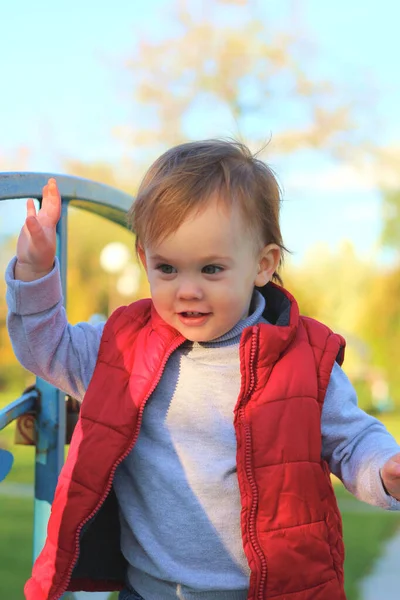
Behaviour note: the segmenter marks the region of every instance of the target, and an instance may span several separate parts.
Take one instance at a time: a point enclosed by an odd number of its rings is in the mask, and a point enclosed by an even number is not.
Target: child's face
[[[278,246],[271,244],[256,253],[254,235],[245,227],[239,209],[226,208],[224,203],[211,199],[204,211],[187,219],[175,232],[153,247],[147,247],[139,252],[148,276],[154,306],[160,316],[189,340],[203,342],[212,340],[226,333],[241,319],[247,317],[254,286],[264,286],[271,278],[279,262],[280,252]]]

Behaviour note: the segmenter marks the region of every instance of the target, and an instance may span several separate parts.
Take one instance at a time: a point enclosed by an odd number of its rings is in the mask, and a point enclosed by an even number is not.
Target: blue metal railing
[[[65,394],[43,380],[37,377],[35,387],[25,392],[22,396],[0,411],[0,430],[22,415],[33,411],[35,415],[35,445],[34,528],[33,555],[35,559],[44,545],[47,523],[57,481],[64,459],[65,436],[66,426]],[[64,301],[66,301],[67,250],[67,212],[69,206],[74,206],[96,214],[124,226],[126,225],[126,214],[133,201],[131,196],[112,187],[78,177],[48,173],[0,173],[0,201],[27,198],[33,198],[41,201],[43,187],[51,176],[56,178],[62,201],[61,217],[57,227],[57,254],[60,264]]]
[[[37,389],[31,389],[30,391],[25,393],[19,398],[11,403],[2,410],[0,412],[0,430],[4,429],[10,423],[25,413],[36,410],[36,405],[39,398],[39,394]]]

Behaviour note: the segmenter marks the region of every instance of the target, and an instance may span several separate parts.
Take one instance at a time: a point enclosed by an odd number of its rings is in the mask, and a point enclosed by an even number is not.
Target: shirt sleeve
[[[321,421],[322,439],[322,458],[328,462],[330,469],[343,483],[347,489],[359,499],[370,504],[391,510],[400,510],[400,502],[387,494],[383,485],[380,474],[381,469],[388,459],[400,451],[399,445],[381,422],[365,412],[358,407],[356,393],[348,378],[339,365],[335,363],[327,390],[323,408]]]
[[[14,273],[16,258],[14,257],[8,265],[5,276],[7,287],[6,297],[8,306],[7,327],[15,355],[21,364],[30,371],[81,402],[93,374],[97,359],[104,323],[93,325],[86,323],[79,323],[73,326],[68,323],[63,303],[59,264],[56,258],[54,269],[43,278],[30,282],[15,280]]]

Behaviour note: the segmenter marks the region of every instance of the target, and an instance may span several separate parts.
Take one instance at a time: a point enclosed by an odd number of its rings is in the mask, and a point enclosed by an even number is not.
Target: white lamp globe
[[[111,242],[103,248],[100,254],[100,263],[102,268],[108,273],[112,274],[121,272],[129,261],[131,256],[129,248],[124,244],[120,242]]]
[[[130,296],[134,296],[139,290],[140,285],[141,273],[140,267],[136,264],[131,264],[126,266],[122,274],[118,279],[116,287],[119,294],[129,297]]]

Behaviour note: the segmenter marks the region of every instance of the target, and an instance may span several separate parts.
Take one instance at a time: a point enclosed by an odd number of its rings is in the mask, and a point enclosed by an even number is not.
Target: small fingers
[[[47,183],[43,188],[42,192],[43,200],[45,200],[45,198],[52,197],[57,197],[59,196],[59,192],[57,184],[55,178],[50,178]]]
[[[36,208],[33,199],[32,200],[31,198],[27,200],[27,216],[29,217],[33,216],[34,218],[36,215]]]
[[[44,211],[50,220],[54,225],[58,222],[61,214],[61,198],[55,178],[50,178],[47,183],[43,188],[43,197],[41,209]]]
[[[48,181],[47,185],[46,187],[48,188],[50,195],[59,195],[58,187],[55,179],[54,178],[50,178]]]
[[[50,240],[42,226],[38,217],[34,216],[28,216],[25,222],[25,227],[29,242],[28,245],[27,252],[29,256],[29,260],[33,266],[33,270],[38,271],[44,271],[48,268],[42,266],[47,264],[50,265],[54,262],[55,244]]]

